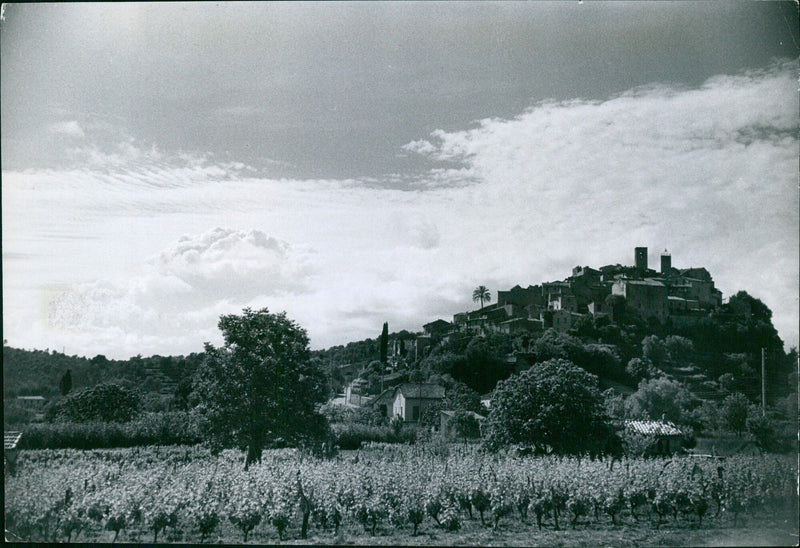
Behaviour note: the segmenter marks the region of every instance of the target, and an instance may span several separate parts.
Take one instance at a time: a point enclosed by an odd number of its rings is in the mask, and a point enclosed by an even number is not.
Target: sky
[[[122,359],[136,355],[176,355],[202,351],[204,341],[221,344],[218,317],[250,308],[284,312],[307,330],[314,350],[379,336],[384,321],[392,331],[420,331],[424,323],[478,307],[470,296],[479,284],[496,291],[566,278],[577,265],[633,264],[634,247],[648,246],[651,268],[667,248],[675,268],[706,266],[725,298],[742,289],[766,303],[786,347],[798,345],[800,259],[797,5],[793,2],[506,2],[6,4],[0,24],[0,124],[2,128],[3,336],[10,346]]]

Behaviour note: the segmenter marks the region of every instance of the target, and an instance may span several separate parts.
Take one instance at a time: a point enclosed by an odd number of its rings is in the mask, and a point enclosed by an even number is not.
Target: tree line
[[[771,312],[759,301],[742,292],[730,300],[747,300],[752,312],[746,318],[724,309],[691,329],[675,329],[638,322],[610,324],[604,319],[585,319],[568,334],[549,330],[539,335],[456,334],[439,341],[424,355],[404,363],[409,380],[433,382],[448,386],[448,406],[463,413],[480,411],[478,394],[492,393],[492,401],[508,401],[491,409],[486,438],[488,445],[544,439],[544,432],[560,432],[545,445],[567,452],[577,449],[568,440],[582,440],[583,447],[608,448],[611,439],[604,425],[609,418],[668,418],[679,424],[710,430],[721,425],[741,432],[772,428],[752,412],[757,399],[753,395],[754,344],[772,344],[772,358],[767,371],[772,418],[792,418],[792,360],[796,360],[796,350],[784,355],[781,342],[771,324]],[[51,393],[61,391],[47,410],[50,421],[126,421],[151,406],[133,384],[154,368],[178,382],[164,410],[192,411],[202,425],[205,439],[216,447],[236,446],[247,449],[247,463],[257,462],[265,445],[288,444],[320,450],[331,445],[330,416],[319,411],[332,394],[333,370],[341,357],[371,360],[382,374],[387,369],[388,324],[384,324],[379,338],[315,353],[310,351],[306,331],[282,313],[245,309],[242,314],[221,316],[219,326],[225,343],[218,348],[206,343],[204,352],[186,357],[136,357],[124,362],[97,357],[90,360],[41,351],[27,352],[4,347],[4,376],[12,380],[26,362],[51,385]],[[525,416],[527,432],[511,434],[517,415]],[[630,387],[628,396],[601,388],[613,384]],[[736,344],[720,345],[728,332],[737,334]],[[101,382],[91,386],[84,384],[94,373]],[[526,397],[529,392],[551,395],[542,399]],[[25,383],[11,381],[9,390],[19,390]],[[746,401],[744,420],[729,418],[742,415],[740,402]],[[558,416],[562,431],[547,420]],[[568,389],[578,390],[575,401],[570,400]],[[545,381],[556,384],[550,393],[544,387]],[[69,370],[69,383],[64,373],[52,365]],[[722,335],[717,338],[707,336],[712,331]],[[573,424],[571,414],[583,419]]]

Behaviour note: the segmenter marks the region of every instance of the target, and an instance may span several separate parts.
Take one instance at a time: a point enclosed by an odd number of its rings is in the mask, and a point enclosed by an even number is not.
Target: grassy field
[[[723,461],[707,459],[586,459],[485,454],[474,448],[417,446],[388,446],[350,453],[328,461],[310,458],[290,450],[267,451],[262,463],[244,473],[241,453],[229,450],[216,457],[201,447],[173,447],[83,451],[22,451],[14,474],[5,479],[6,536],[8,540],[103,542],[184,542],[281,544],[508,546],[778,546],[798,544],[796,460],[777,456],[727,458]],[[306,537],[302,533],[304,513],[307,520]]]

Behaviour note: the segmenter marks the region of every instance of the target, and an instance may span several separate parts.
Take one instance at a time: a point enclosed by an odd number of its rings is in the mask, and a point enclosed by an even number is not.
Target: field
[[[784,545],[797,543],[797,467],[795,459],[774,456],[729,458],[723,461],[678,457],[670,459],[588,459],[484,454],[474,447],[380,445],[325,461],[305,456],[291,450],[267,451],[262,462],[244,472],[241,452],[227,451],[215,456],[201,447],[169,447],[87,451],[67,450],[22,451],[14,473],[5,479],[6,537],[10,540],[102,542],[177,542],[453,545],[649,545]]]

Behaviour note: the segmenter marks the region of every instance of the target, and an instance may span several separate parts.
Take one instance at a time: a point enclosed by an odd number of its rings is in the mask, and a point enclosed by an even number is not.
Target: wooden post
[[[762,388],[761,392],[762,400],[762,416],[766,416],[766,408],[765,399],[766,395],[765,384],[765,348],[762,347],[761,352],[761,366]]]

